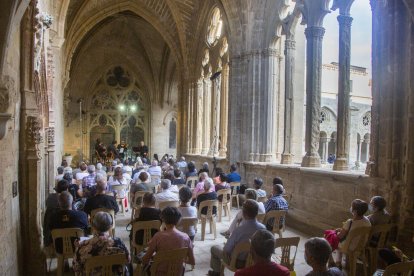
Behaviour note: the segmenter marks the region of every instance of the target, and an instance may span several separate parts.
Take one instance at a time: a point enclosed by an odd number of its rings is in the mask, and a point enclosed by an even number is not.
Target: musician
[[[139,146],[137,147],[136,156],[137,157],[148,158],[148,150],[149,152],[148,145],[147,147],[144,143],[144,141],[141,141]]]
[[[111,145],[109,145],[107,149],[108,155],[109,158],[114,159],[119,158],[118,154],[117,145],[117,141],[115,140],[113,141],[112,141]]]
[[[105,160],[106,158],[106,148],[103,144],[99,138],[96,141],[95,149],[97,153],[99,158]]]
[[[127,144],[126,146],[125,141],[121,141],[121,143],[117,146],[118,152],[118,154],[119,158],[123,160],[125,157],[125,155],[127,151]]]

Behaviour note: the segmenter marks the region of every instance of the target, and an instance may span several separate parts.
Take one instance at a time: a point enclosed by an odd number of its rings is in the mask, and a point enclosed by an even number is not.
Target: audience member
[[[66,173],[65,172],[63,179],[64,179],[69,182],[68,190],[71,194],[74,202],[81,200],[81,199],[83,196],[83,194],[82,185],[79,185],[79,186],[75,183],[74,182],[72,173],[68,173],[70,172]]]
[[[55,177],[55,187],[57,183],[57,182],[63,179],[64,172],[64,168],[63,166],[59,166],[57,169],[57,175]]]
[[[184,160],[186,160],[184,156],[181,157],[179,162],[177,162],[177,166],[182,169],[183,169],[187,167],[187,162]]]
[[[219,175],[220,179],[220,183],[219,183],[214,186],[215,187],[215,191],[217,192],[223,189],[229,189],[231,188],[227,181],[227,176],[223,173]],[[221,203],[223,195],[219,195],[221,196],[218,196],[218,199]],[[230,200],[230,195],[227,195],[227,200]]]
[[[157,176],[161,177],[162,171],[161,172],[161,168],[162,167],[158,166],[158,161],[154,160],[153,160],[151,165],[148,169],[147,172],[151,175]]]
[[[273,184],[274,185],[279,184],[283,186],[284,186],[282,178],[277,176],[277,177],[274,178],[272,182]]]
[[[312,267],[312,271],[305,275],[308,276],[340,276],[345,275],[342,271],[335,267],[327,268],[327,264],[332,252],[331,246],[329,244],[324,238],[315,237],[308,240],[305,244],[305,260],[308,265]]]
[[[109,190],[109,191],[113,193],[115,197],[124,198],[125,198],[124,202],[125,206],[124,206],[127,211],[128,211],[128,198],[126,197],[129,186],[130,180],[127,179],[123,173],[123,169],[121,167],[117,167],[116,169],[115,167],[114,175],[110,177],[108,182]],[[114,186],[118,186],[122,184],[124,188],[121,190],[114,190],[113,188]]]
[[[173,207],[166,207],[161,213],[161,218],[167,228],[163,231],[157,232],[151,240],[148,245],[148,249],[143,259],[143,265],[149,264],[149,263],[153,255],[160,252],[182,248],[187,248],[188,250],[186,262],[191,265],[195,265],[195,261],[193,251],[193,246],[191,241],[188,235],[176,229],[176,226],[180,219],[181,215],[177,208]],[[166,275],[168,270],[168,261],[165,263],[161,263],[158,268],[156,272],[157,275]],[[176,275],[184,275],[184,266],[181,271]]]
[[[174,179],[172,181],[172,185],[181,185],[186,184],[186,183],[185,179],[181,177],[182,173],[180,169],[175,169],[174,172]]]
[[[265,197],[266,195],[266,191],[260,188],[263,186],[263,180],[260,178],[255,178],[254,181],[254,189],[256,190],[258,198],[259,197]]]
[[[267,213],[273,210],[288,210],[288,204],[286,200],[285,200],[283,196],[284,190],[283,186],[280,184],[274,184],[273,187],[272,195],[265,204],[265,208],[266,212]],[[266,226],[269,231],[272,231],[273,227],[273,219],[270,219],[267,224]],[[280,225],[283,225],[284,221],[284,217],[283,216],[280,220]]]
[[[96,233],[92,238],[76,244],[75,253],[73,260],[73,269],[76,275],[85,275],[85,263],[90,257],[99,256],[103,256],[124,253],[127,261],[130,261],[128,250],[123,242],[118,238],[112,238],[109,233],[110,230],[113,223],[111,215],[105,212],[98,212],[94,217],[92,223],[92,227]],[[122,274],[122,267],[116,267],[115,270],[116,274]]]
[[[252,266],[242,269],[236,271],[235,276],[267,275],[282,276],[289,276],[290,274],[289,269],[277,263],[272,261],[272,254],[274,253],[275,245],[275,239],[273,233],[263,229],[256,231],[253,235],[251,239],[251,245],[250,250],[254,264]]]
[[[197,176],[198,175],[196,170],[195,168],[195,164],[193,162],[189,162],[187,165],[187,171],[185,175],[186,175],[186,178],[193,176]]]
[[[101,163],[97,163],[96,168],[96,173],[99,174],[104,175],[102,176],[107,177],[107,175],[106,171]]]
[[[96,195],[87,199],[83,210],[89,215],[90,215],[92,210],[96,209],[101,208],[113,209],[116,214],[119,210],[119,207],[116,201],[114,196],[106,195],[105,192],[107,188],[106,179],[104,178],[100,175],[98,175],[97,178],[96,191]]]
[[[133,196],[137,191],[151,191],[146,182],[148,178],[148,173],[144,172],[139,174],[139,178],[138,178],[140,182],[131,184],[130,188],[130,192]]]
[[[199,181],[194,188],[192,194],[193,192],[193,199],[197,198],[198,195],[204,192],[204,183],[207,178],[208,180],[208,174],[205,172],[204,172],[200,174]],[[215,187],[213,184],[211,187],[211,191],[215,191]]]
[[[179,201],[178,194],[172,191],[171,190],[171,181],[167,179],[162,179],[160,184],[162,191],[159,193],[155,195],[157,207],[160,201]]]
[[[216,167],[215,174],[215,178],[214,176],[213,181],[214,185],[218,184],[219,182],[220,184],[220,174],[223,173],[223,169],[218,167],[217,169]]]
[[[208,162],[204,162],[201,169],[198,171],[198,175],[200,175],[200,173],[205,172],[206,172],[208,176],[210,173],[209,169],[209,165]]]
[[[221,262],[222,258],[228,264],[231,258],[231,255],[236,245],[243,242],[248,242],[253,235],[257,230],[265,229],[264,225],[256,221],[256,217],[258,213],[258,204],[253,200],[248,199],[243,205],[243,213],[244,223],[234,230],[224,247],[222,247],[219,245],[214,245],[211,249],[211,256],[210,265],[212,269],[209,271],[209,275],[220,275]],[[240,254],[236,263],[236,267],[240,268],[244,267],[247,256],[247,254]]]
[[[369,210],[373,213],[367,217],[370,221],[372,226],[373,225],[377,225],[386,224],[390,223],[391,217],[389,213],[385,210],[386,205],[386,201],[383,197],[379,196],[373,196],[371,200],[369,206]]]
[[[179,190],[179,193],[180,205],[178,208],[183,218],[197,218],[197,210],[194,206],[190,206],[190,202],[192,197],[192,194],[191,189],[185,186]],[[192,226],[186,231],[192,241],[194,240],[194,238],[196,231],[196,227]],[[182,228],[183,227],[177,227],[179,230],[184,232]]]
[[[85,192],[86,196],[90,196],[93,195],[93,192],[95,189],[95,187],[92,187],[96,185],[96,178],[95,167],[94,165],[90,165],[87,167],[88,175],[82,178],[82,190]],[[92,194],[88,194],[90,191]]]
[[[241,181],[241,177],[239,173],[237,171],[237,166],[236,164],[232,164],[230,168],[230,172],[227,176],[227,179],[228,183],[236,182],[240,182]]]
[[[207,178],[204,182],[204,192],[198,195],[197,198],[197,208],[198,210],[201,203],[202,202],[208,200],[217,200],[217,194],[215,191],[211,191],[211,187],[213,186],[212,181],[210,178]],[[207,215],[207,207],[205,207],[201,210],[201,214]],[[216,214],[217,211],[215,206],[213,209],[213,214]]]
[[[85,177],[89,175],[89,173],[87,171],[87,166],[83,161],[80,165],[78,170],[74,170],[73,173],[75,175],[75,179],[77,180],[81,180]]]

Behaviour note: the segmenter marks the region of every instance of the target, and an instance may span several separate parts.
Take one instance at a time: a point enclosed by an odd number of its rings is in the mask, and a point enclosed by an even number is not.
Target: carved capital
[[[10,105],[10,102],[13,102],[15,95],[15,85],[14,81],[11,77],[7,76],[5,76],[0,79],[0,113],[6,113]]]
[[[30,149],[37,149],[39,144],[43,142],[43,138],[40,132],[41,128],[41,123],[38,117],[32,116],[28,116],[27,118],[26,133],[27,143],[27,147]]]
[[[322,27],[307,27],[305,30],[305,34],[307,39],[309,40],[315,38],[322,40],[325,33],[325,29]]]
[[[300,6],[299,7],[303,16],[302,24],[306,24],[309,27],[322,27],[323,25],[323,20],[325,16],[329,13],[330,13],[329,6],[330,0],[298,0],[300,4]]]
[[[273,56],[271,57],[276,57],[280,55],[280,52],[278,50],[274,49],[271,49],[269,48],[267,49],[262,52],[264,56],[268,57]]]
[[[335,10],[339,9],[339,11],[340,15],[349,16],[350,16],[350,10],[354,0],[334,0],[331,10],[335,11]]]
[[[55,131],[54,127],[49,127],[47,131],[47,141],[49,146],[54,145],[55,143]]]
[[[295,50],[296,46],[296,42],[295,40],[287,39],[286,38],[285,45],[285,49],[288,49]]]
[[[337,18],[338,21],[341,26],[347,27],[351,27],[353,19],[352,17],[345,15],[339,15]]]

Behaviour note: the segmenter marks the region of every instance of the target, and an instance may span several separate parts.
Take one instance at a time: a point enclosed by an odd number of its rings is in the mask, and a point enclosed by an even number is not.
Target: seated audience
[[[192,197],[192,194],[191,189],[185,186],[186,187],[181,188],[179,192],[180,205],[178,208],[183,218],[197,218],[197,210],[194,206],[190,206],[190,202]],[[196,227],[192,226],[191,226],[186,233],[187,233],[193,242],[194,238],[196,231]],[[183,229],[179,227],[176,227],[181,231],[183,231]]]
[[[64,168],[63,166],[59,166],[57,169],[57,175],[55,177],[55,187],[57,183],[57,182],[63,179],[64,172]]]
[[[116,169],[115,167],[114,175],[109,178],[108,183],[109,191],[115,193],[120,193],[116,196],[122,197],[125,197],[127,192],[130,181],[124,176],[123,171],[121,167],[117,167]],[[125,189],[124,189],[120,191],[116,191],[112,189],[112,186],[116,186],[119,185],[125,185]]]
[[[162,191],[159,193],[155,195],[157,206],[160,201],[177,201],[179,200],[178,195],[177,193],[172,191],[171,188],[171,181],[167,179],[162,179],[160,184]]]
[[[116,201],[114,196],[105,194],[107,187],[106,179],[104,178],[100,175],[98,175],[97,178],[96,191],[96,195],[87,199],[85,203],[85,205],[83,211],[89,215],[90,215],[92,210],[96,209],[101,208],[113,209],[116,214],[119,210],[119,207]]]
[[[248,242],[257,230],[265,229],[265,226],[257,221],[256,217],[258,213],[258,204],[253,200],[248,199],[243,205],[243,211],[244,223],[234,230],[234,231],[230,236],[224,247],[218,245],[214,245],[211,249],[211,254],[210,265],[212,270],[209,271],[209,275],[220,275],[221,259],[226,262],[229,263],[233,251],[237,244],[244,242]],[[247,254],[240,254],[236,266],[240,268],[244,267],[247,256]]]
[[[148,249],[146,253],[143,258],[143,264],[148,265],[152,257],[155,253],[182,248],[188,248],[187,259],[187,263],[191,265],[195,265],[195,261],[193,251],[193,245],[188,235],[176,229],[176,226],[180,219],[181,215],[177,208],[173,207],[166,207],[161,213],[162,220],[166,226],[166,229],[163,231],[157,232],[151,240],[148,245]],[[168,262],[159,265],[157,272],[157,275],[166,275],[168,270]],[[184,275],[184,266],[181,271],[178,275]]]
[[[267,275],[282,276],[289,276],[290,274],[289,269],[283,266],[272,261],[272,254],[274,253],[275,245],[275,239],[273,233],[263,229],[256,231],[253,235],[251,239],[251,246],[250,250],[254,264],[252,266],[242,269],[236,271],[235,276]]]
[[[69,182],[68,190],[71,194],[74,202],[79,201],[80,201],[83,196],[83,194],[82,185],[79,185],[79,186],[75,183],[74,182],[72,173],[65,173],[63,179],[64,179]]]
[[[162,167],[158,166],[158,161],[154,160],[153,160],[150,167],[148,168],[147,172],[151,175],[153,175],[161,177],[161,172],[162,174],[161,168]]]
[[[360,240],[354,239],[351,245],[347,237],[348,233],[353,230],[358,228],[365,227],[370,227],[371,224],[368,218],[363,215],[368,211],[368,205],[365,201],[358,199],[352,200],[350,211],[352,215],[352,218],[347,220],[343,225],[343,227],[336,229],[337,236],[340,242],[338,246],[338,251],[336,255],[336,266],[341,268],[342,264],[342,254],[341,250],[350,247],[355,247]]]
[[[308,240],[305,244],[305,260],[308,265],[312,267],[312,271],[305,275],[308,276],[341,276],[346,275],[342,271],[335,267],[329,268],[327,267],[328,261],[331,255],[332,251],[331,247],[327,241],[322,238],[316,237]]]
[[[198,195],[197,198],[197,208],[198,210],[201,203],[202,202],[208,200],[217,200],[217,194],[215,191],[211,191],[211,187],[213,186],[212,181],[210,178],[207,178],[204,182],[204,192]],[[201,214],[207,215],[207,207],[205,207],[201,210]],[[217,211],[215,206],[213,209],[213,214],[216,214]]]
[[[181,171],[180,169],[175,169],[174,172],[174,177],[172,181],[172,185],[179,185],[186,184],[186,183],[185,179],[181,177],[182,172]]]
[[[193,192],[193,199],[196,199],[198,195],[204,192],[204,183],[207,178],[208,180],[208,174],[204,172],[200,174],[199,181],[194,188],[192,194]],[[211,191],[215,191],[214,185],[211,186]]]
[[[148,178],[148,174],[146,172],[142,172],[144,173],[139,174],[139,181],[140,182],[131,184],[130,188],[130,192],[133,196],[137,191],[141,191],[152,192],[146,182]]]
[[[82,190],[84,191],[84,195],[87,197],[93,196],[93,195],[95,192],[96,187],[94,187],[96,184],[96,178],[95,167],[94,165],[90,165],[87,167],[88,175],[82,178]]]
[[[125,259],[129,262],[130,259],[128,250],[120,238],[112,238],[109,233],[110,230],[113,223],[111,215],[105,212],[99,212],[93,217],[92,226],[96,234],[92,238],[79,243],[76,242],[75,254],[73,260],[73,269],[76,275],[85,275],[85,265],[88,258],[96,256],[103,256],[123,253],[125,255]],[[116,267],[114,272],[123,276],[121,267]]]
[[[192,161],[188,163],[187,166],[186,178],[193,176],[198,176],[197,171],[195,167],[194,161],[193,163]]]
[[[386,201],[383,197],[379,196],[373,196],[371,200],[369,205],[369,209],[372,213],[372,214],[368,216],[368,218],[373,226],[376,225],[386,224],[390,223],[391,217],[389,213],[385,210],[386,205]]]
[[[228,230],[219,233],[227,238],[228,238],[234,230],[235,229],[243,223],[243,211],[239,210],[236,215],[236,216],[233,220]],[[249,199],[256,201],[257,201],[257,194],[255,190],[251,189],[247,189],[245,194],[246,200]],[[261,202],[257,202],[258,204],[258,214],[264,214],[265,212],[264,204]]]
[[[288,204],[286,200],[285,200],[283,196],[284,190],[283,186],[280,184],[274,184],[273,187],[272,195],[265,204],[265,208],[266,212],[267,213],[273,210],[288,210]],[[267,224],[266,226],[269,231],[272,231],[273,227],[273,219],[270,219]],[[280,221],[281,226],[284,222],[283,216]]]
[[[258,198],[259,197],[265,197],[266,195],[266,191],[260,188],[263,186],[263,180],[260,178],[255,178],[254,181],[254,185],[253,185],[255,190],[256,190]]]
[[[49,222],[49,227],[50,231],[55,229],[70,228],[79,228],[83,230],[85,234],[88,228],[88,219],[86,213],[80,211],[72,210],[73,199],[71,194],[67,191],[63,191],[63,192],[59,194],[59,202],[60,210],[56,211],[51,217],[51,219]],[[63,243],[62,239],[55,241],[55,249],[58,253],[62,253],[63,249]]]
[[[279,184],[283,186],[284,186],[282,178],[277,176],[277,177],[274,178],[272,182],[273,184],[274,185]]]
[[[89,175],[89,173],[87,171],[87,165],[83,162],[82,162],[79,167],[79,169],[73,171],[76,180],[81,180],[85,177]]]
[[[96,173],[99,174],[104,175],[102,176],[107,177],[107,175],[106,171],[101,163],[97,163],[96,168]]]
[[[133,221],[145,221],[160,220],[161,222],[161,211],[157,208],[155,206],[155,198],[154,194],[150,193],[145,193],[143,199],[143,205],[140,209],[138,218],[137,218]],[[135,242],[139,245],[143,245],[143,239],[144,231],[142,230],[138,230],[135,237]],[[159,231],[159,229],[152,229],[151,232],[151,236],[152,236],[156,235],[154,234]],[[132,239],[132,235],[133,233],[131,231],[130,235],[130,239]]]
[[[184,160],[186,160],[184,156],[181,157],[179,162],[177,162],[177,166],[181,169],[185,169],[187,166],[187,162]]]
[[[219,182],[220,184],[220,174],[224,172],[223,171],[222,168],[218,168],[220,167],[216,168],[215,173],[215,178],[214,176],[213,181],[214,185],[218,184]]]
[[[390,249],[391,248],[384,248],[380,249],[378,253],[380,262],[378,264],[378,268],[379,268],[374,275],[375,276],[382,276],[384,271],[382,270],[384,269],[388,266],[396,263],[413,261],[413,258],[411,258],[403,253],[400,249],[394,246]],[[414,245],[412,243],[414,243],[414,235],[412,241],[411,246],[412,249]],[[414,272],[412,270],[411,275],[412,276],[413,276]]]
[[[200,173],[205,172],[206,172],[208,176],[210,173],[209,169],[209,165],[208,162],[204,162],[201,169],[198,171],[198,175],[200,175]]]
[[[237,166],[236,164],[232,164],[230,168],[230,172],[227,176],[227,179],[228,183],[236,182],[240,182],[241,181],[241,177],[239,173],[237,171]]]
[[[227,178],[225,174],[223,173],[221,174],[220,175],[220,183],[216,184],[215,187],[215,191],[217,192],[223,189],[229,189],[231,188],[227,181]],[[218,199],[221,203],[223,197],[221,194],[219,197],[218,195]],[[227,200],[230,200],[230,195],[227,195]]]

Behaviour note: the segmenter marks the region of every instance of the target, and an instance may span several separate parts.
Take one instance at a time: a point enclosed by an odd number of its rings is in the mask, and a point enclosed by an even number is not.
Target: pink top
[[[204,192],[204,181],[200,182],[199,181],[193,191],[193,199],[195,196],[196,198],[198,194]],[[212,184],[209,192],[211,192],[215,191],[215,186],[213,185]]]
[[[188,260],[194,259],[193,252],[193,246],[191,241],[188,235],[174,228],[174,229],[158,232],[155,234],[148,244],[148,251],[155,252],[160,252],[164,251],[177,249],[186,247],[189,248],[188,255]],[[161,264],[158,268],[156,275],[166,275],[168,270],[167,265],[163,265]],[[182,275],[183,271],[176,275]]]

